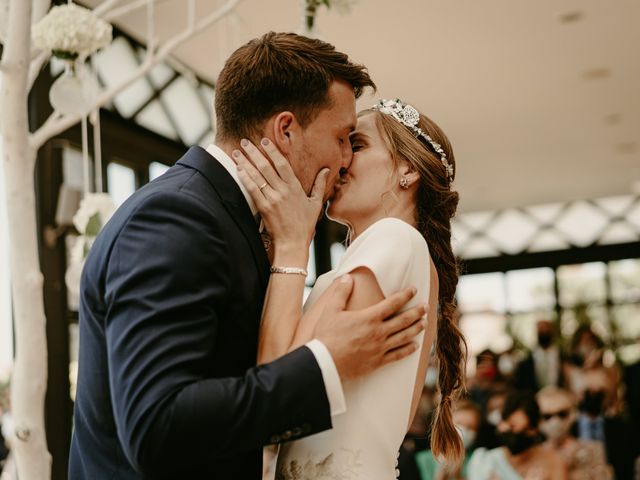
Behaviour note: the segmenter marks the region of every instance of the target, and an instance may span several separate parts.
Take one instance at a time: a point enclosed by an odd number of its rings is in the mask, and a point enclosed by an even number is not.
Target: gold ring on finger
[[[261,190],[264,189],[268,184],[268,182],[266,182],[258,188]]]

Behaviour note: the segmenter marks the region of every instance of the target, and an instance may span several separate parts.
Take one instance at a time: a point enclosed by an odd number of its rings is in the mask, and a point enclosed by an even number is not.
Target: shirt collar
[[[238,175],[236,164],[221,148],[214,144],[210,144],[205,150],[218,161],[228,172],[238,185],[249,206],[253,216],[256,217],[258,211],[253,200],[241,181]]]

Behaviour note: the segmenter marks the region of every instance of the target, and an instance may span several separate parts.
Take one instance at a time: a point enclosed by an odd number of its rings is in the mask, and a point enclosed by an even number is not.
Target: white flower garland
[[[112,26],[107,22],[95,16],[91,10],[72,4],[67,4],[53,7],[32,29],[32,40],[35,47],[39,49],[52,51],[55,56],[72,60],[78,57],[85,57],[110,44],[112,40]]]

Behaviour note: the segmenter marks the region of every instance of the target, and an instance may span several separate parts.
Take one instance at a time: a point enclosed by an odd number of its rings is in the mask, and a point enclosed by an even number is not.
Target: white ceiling
[[[455,0],[358,0],[348,13],[322,10],[317,19],[320,37],[349,54],[353,60],[366,64],[379,87],[378,96],[403,98],[442,125],[453,143],[458,169],[455,185],[461,196],[461,211],[472,211],[640,192],[640,3],[636,0]],[[244,42],[267,31],[296,31],[301,21],[301,0],[245,0],[234,15],[177,49],[176,57],[204,78],[214,81],[227,55]],[[160,40],[180,30],[186,22],[186,0],[164,0],[156,7]],[[128,15],[118,25],[144,42],[145,9]],[[222,0],[197,0],[198,18],[226,2]],[[563,15],[577,13],[578,20],[562,22]],[[359,103],[363,108],[374,102],[369,96]],[[95,6],[102,0],[83,2]]]

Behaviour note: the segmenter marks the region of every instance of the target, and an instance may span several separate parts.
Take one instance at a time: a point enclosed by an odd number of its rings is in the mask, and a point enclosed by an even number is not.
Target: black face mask
[[[502,444],[508,448],[512,455],[518,455],[531,447],[537,442],[535,437],[522,432],[516,433],[510,431],[508,432],[498,432],[498,437]]]
[[[548,348],[552,343],[552,337],[551,333],[547,332],[542,332],[538,333],[538,345],[544,349]]]
[[[582,411],[594,417],[601,415],[603,410],[603,405],[605,397],[605,392],[601,390],[595,391],[588,390],[585,391],[583,400],[581,401],[580,408]]]

